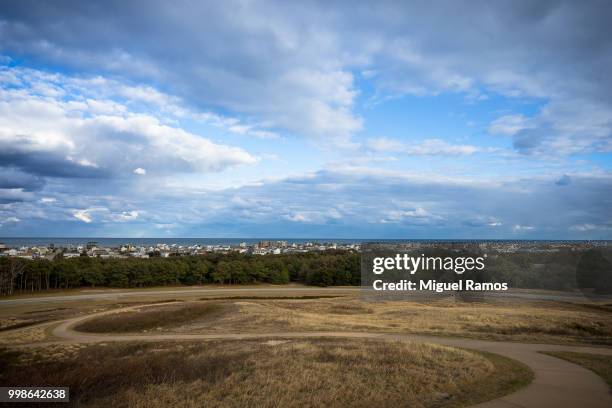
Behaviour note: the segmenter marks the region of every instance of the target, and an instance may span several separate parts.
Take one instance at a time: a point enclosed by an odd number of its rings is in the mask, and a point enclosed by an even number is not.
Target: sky
[[[611,1],[379,1],[375,2],[273,1],[4,1],[0,2],[0,236],[127,237],[259,237],[395,239],[612,239],[612,24]]]

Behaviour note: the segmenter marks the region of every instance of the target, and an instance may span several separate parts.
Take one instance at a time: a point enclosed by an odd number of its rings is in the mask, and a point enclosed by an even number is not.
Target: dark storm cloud
[[[42,190],[46,184],[44,178],[25,173],[14,168],[7,168],[0,166],[0,204],[5,204],[20,203],[33,200],[35,192]],[[10,218],[10,216],[4,213],[3,208],[0,206],[0,223],[3,218]]]
[[[21,189],[25,191],[36,191],[41,189],[46,184],[43,178],[24,173],[15,169],[0,167],[0,189]]]
[[[51,153],[47,151],[29,152],[2,146],[0,153],[0,166],[7,167],[14,167],[31,174],[44,177],[81,178],[105,178],[110,176],[109,171],[89,166],[86,166],[67,160],[64,155]]]

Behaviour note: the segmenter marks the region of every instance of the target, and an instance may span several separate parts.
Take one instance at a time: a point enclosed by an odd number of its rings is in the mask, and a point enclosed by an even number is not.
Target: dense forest
[[[113,258],[107,259],[88,257],[48,260],[29,260],[18,258],[0,258],[0,295],[51,289],[64,289],[80,287],[143,287],[169,285],[193,285],[206,283],[245,284],[258,282],[280,284],[295,282],[321,286],[342,285],[360,285],[360,257],[357,252],[329,250],[321,253],[312,252],[297,254],[271,255],[244,255],[235,253],[161,258]]]
[[[193,285],[209,283],[235,284],[264,283],[282,284],[294,282],[320,286],[345,285],[359,285],[361,281],[361,254],[351,251],[329,250],[322,252],[258,256],[234,253],[222,254],[218,253],[196,256],[137,258],[107,258],[81,257],[66,259],[58,258],[52,261],[4,257],[0,258],[0,295],[51,289],[65,289],[81,287],[114,287],[131,288],[170,285]],[[486,260],[486,269],[458,275],[452,272],[420,272],[411,278],[451,281],[462,279],[471,279],[482,282],[507,282],[509,287],[560,290],[588,289],[595,293],[612,293],[612,250],[608,248],[599,250],[563,251],[552,253],[516,253],[492,255]],[[439,251],[428,255],[450,255]],[[372,274],[368,274],[364,284],[368,285]],[[471,254],[453,253],[452,256],[463,256]]]

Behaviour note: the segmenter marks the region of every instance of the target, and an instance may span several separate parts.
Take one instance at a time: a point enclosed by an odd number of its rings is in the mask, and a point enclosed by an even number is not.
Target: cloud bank
[[[131,235],[262,235],[419,237],[611,237],[612,101],[612,5],[606,1],[438,2],[435,7],[421,2],[316,2],[236,1],[209,3],[148,1],[42,2],[5,0],[0,11],[0,207],[0,235],[76,234]],[[463,129],[455,119],[465,117]]]

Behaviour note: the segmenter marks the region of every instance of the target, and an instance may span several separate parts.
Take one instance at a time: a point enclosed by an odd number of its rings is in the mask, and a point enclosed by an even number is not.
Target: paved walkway
[[[187,296],[191,295],[216,296],[283,296],[287,297],[294,296],[336,296],[361,293],[362,287],[327,287],[323,288],[308,286],[286,285],[282,286],[228,287],[216,287],[204,286],[130,290],[122,289],[82,290],[81,293],[59,294],[47,296],[18,297],[6,299],[0,299],[0,305],[17,305],[92,300],[132,298],[136,297],[141,298],[165,296]],[[504,299],[511,300],[515,299],[559,301],[570,301],[579,302],[589,300],[580,293],[569,292],[535,291],[528,291],[518,290],[505,293],[496,292],[486,293],[487,297],[493,299]],[[612,300],[611,296],[598,296],[600,300]],[[418,293],[413,295],[415,300],[420,300],[423,293]]]
[[[231,296],[308,296],[312,295],[335,296],[359,293],[361,287],[334,287],[324,288],[301,286],[288,286],[278,287],[264,286],[262,287],[231,288],[213,287],[186,287],[154,290],[144,289],[139,290],[105,289],[98,292],[94,290],[82,291],[87,293],[60,295],[24,297],[18,297],[7,299],[0,299],[0,305],[17,305],[90,300],[115,299],[139,297],[140,298],[178,295],[182,296],[189,295],[217,295],[226,297]]]
[[[507,342],[401,334],[357,332],[288,332],[254,333],[186,334],[96,334],[74,331],[75,326],[87,320],[106,315],[144,307],[132,306],[68,319],[61,322],[52,329],[52,334],[59,340],[43,344],[112,342],[135,341],[145,342],[192,340],[211,340],[226,339],[230,340],[264,338],[315,338],[326,337],[349,338],[369,338],[432,343],[495,353],[517,360],[529,366],[535,372],[535,380],[529,385],[517,392],[476,406],[482,408],[530,407],[539,408],[553,407],[612,408],[612,395],[606,383],[594,373],[582,367],[560,359],[539,353],[541,351],[568,351],[612,355],[612,348],[581,346],[572,346]],[[34,343],[26,346],[37,346],[43,345]]]
[[[612,396],[606,383],[593,372],[563,360],[539,353],[541,351],[570,351],[612,355],[612,349],[608,348],[581,346],[569,346],[476,340],[472,339],[396,334],[353,332],[286,332],[264,333],[189,334],[155,334],[137,335],[93,334],[74,331],[73,327],[86,320],[105,315],[140,307],[136,306],[68,319],[57,325],[51,333],[65,342],[89,343],[115,341],[158,341],[272,338],[304,338],[327,337],[354,338],[372,338],[433,343],[496,353],[519,361],[529,366],[535,372],[535,379],[530,385],[510,395],[478,405],[482,408],[505,407],[553,407],[612,408]]]

